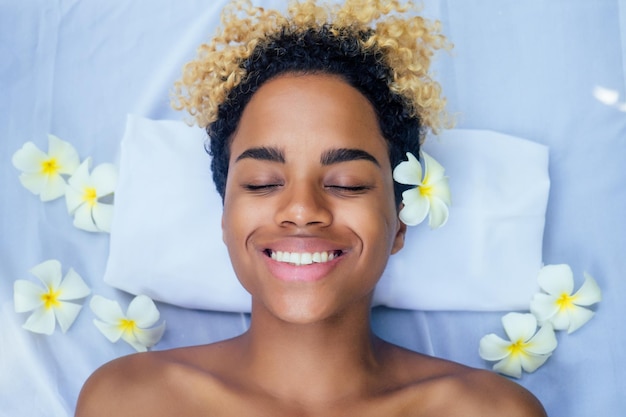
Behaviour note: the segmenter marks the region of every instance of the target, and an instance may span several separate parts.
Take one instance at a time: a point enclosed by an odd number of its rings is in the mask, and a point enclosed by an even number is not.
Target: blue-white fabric
[[[491,131],[548,147],[550,188],[544,228],[541,260],[547,264],[570,263],[579,287],[585,270],[596,278],[605,295],[592,320],[574,334],[558,333],[559,346],[544,366],[518,381],[542,400],[550,416],[620,416],[626,408],[624,370],[626,366],[626,333],[622,295],[626,295],[626,196],[624,192],[626,147],[626,2],[622,0],[424,0],[424,14],[441,20],[444,31],[456,46],[449,54],[438,54],[436,69],[460,130]],[[169,107],[169,92],[184,63],[195,55],[196,47],[214,32],[224,0],[115,0],[0,0],[0,319],[0,416],[71,416],[81,386],[90,373],[108,360],[134,352],[128,344],[110,344],[92,323],[94,315],[86,306],[65,335],[59,329],[51,336],[34,335],[20,328],[28,315],[13,312],[13,282],[17,279],[35,279],[27,270],[46,259],[58,258],[66,272],[72,266],[92,288],[93,293],[114,299],[126,307],[132,296],[103,282],[112,236],[85,232],[73,227],[63,200],[43,203],[20,185],[19,172],[10,165],[11,155],[29,140],[46,150],[48,132],[74,144],[82,159],[92,156],[95,164],[116,161],[129,113],[155,120],[181,120],[185,117]],[[384,338],[414,350],[485,369],[492,366],[478,357],[478,340],[487,333],[504,334],[499,320],[507,311],[431,311],[376,307],[372,316],[374,330]],[[248,314],[190,309],[159,302],[158,306],[168,327],[156,350],[220,340],[243,332],[248,324]],[[417,227],[413,231],[437,239],[446,231]],[[595,93],[601,88],[618,94],[615,100],[598,100]],[[284,7],[284,0],[257,0],[259,5]],[[167,201],[156,199],[153,210],[159,211]],[[539,186],[529,180],[528,189]]]

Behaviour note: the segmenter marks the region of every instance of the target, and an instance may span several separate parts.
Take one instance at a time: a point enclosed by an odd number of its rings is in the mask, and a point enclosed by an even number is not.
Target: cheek
[[[363,242],[364,246],[364,250],[370,250],[375,252],[368,255],[372,255],[385,257],[390,255],[399,226],[396,210],[393,204],[387,204],[385,200],[381,198],[374,199],[367,204],[361,204],[355,205],[344,210],[341,217],[344,223],[358,235]]]
[[[248,258],[245,256],[246,252],[246,243],[251,229],[249,213],[245,210],[238,208],[234,211],[234,207],[231,203],[225,202],[222,218],[222,239],[227,248],[231,264],[236,275],[241,284],[250,292],[249,284],[245,278],[249,275],[252,268]]]
[[[245,243],[246,235],[249,234],[249,230],[252,226],[254,210],[251,209],[250,205],[240,204],[236,201],[226,198],[224,206],[222,218],[222,234],[224,242],[230,250]]]

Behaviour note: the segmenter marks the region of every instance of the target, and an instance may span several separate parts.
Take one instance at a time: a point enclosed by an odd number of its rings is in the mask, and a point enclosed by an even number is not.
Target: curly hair
[[[342,4],[320,6],[313,0],[290,3],[285,16],[276,11],[252,6],[248,0],[235,0],[222,11],[222,27],[210,42],[200,46],[197,58],[184,66],[182,79],[175,83],[173,106],[178,109],[186,109],[207,132],[210,138],[208,150],[212,157],[211,167],[217,191],[224,197],[230,152],[230,139],[249,100],[264,82],[283,74],[329,74],[338,76],[362,93],[373,105],[383,137],[388,141],[391,166],[396,166],[408,151],[418,156],[420,146],[428,129],[436,132],[448,122],[440,86],[428,73],[434,50],[451,47],[440,32],[438,22],[431,22],[419,16],[402,16],[412,7],[410,3],[402,4],[397,0],[347,0]],[[395,202],[400,203],[403,186],[395,185]]]

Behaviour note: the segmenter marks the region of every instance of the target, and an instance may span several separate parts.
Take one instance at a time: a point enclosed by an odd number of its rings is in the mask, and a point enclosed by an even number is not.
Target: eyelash
[[[333,185],[329,185],[325,187],[328,189],[335,190],[336,192],[350,194],[362,194],[373,188],[369,186],[343,186]]]
[[[253,184],[244,184],[243,187],[245,190],[253,192],[259,192],[268,191],[278,187],[282,185],[283,184],[263,184],[259,185]]]
[[[362,194],[374,188],[370,186],[348,186],[330,185],[326,185],[325,188],[334,192],[338,194],[350,194],[355,195]],[[259,185],[253,184],[244,184],[243,187],[246,190],[250,192],[263,194],[264,193],[268,193],[283,185],[278,183],[276,184],[263,184]]]

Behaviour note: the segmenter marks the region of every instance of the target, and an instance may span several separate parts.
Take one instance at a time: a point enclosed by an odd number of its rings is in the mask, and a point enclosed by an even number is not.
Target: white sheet
[[[456,45],[451,57],[442,56],[438,69],[453,112],[459,112],[459,128],[494,130],[549,145],[551,186],[542,256],[546,263],[570,263],[580,286],[584,269],[594,275],[605,294],[592,321],[573,335],[558,334],[560,345],[544,367],[519,381],[541,399],[551,416],[619,416],[626,408],[624,371],[626,367],[626,331],[623,324],[626,262],[626,207],[624,159],[626,155],[626,115],[618,106],[625,101],[626,3],[622,0],[531,0],[520,2],[509,0],[427,0],[425,13],[441,18],[446,32]],[[165,0],[41,0],[23,1],[0,0],[0,223],[0,416],[71,416],[78,392],[85,378],[101,363],[133,351],[127,344],[110,344],[91,323],[93,316],[86,308],[66,335],[58,331],[50,337],[30,334],[20,327],[27,316],[13,313],[12,288],[14,279],[30,279],[28,269],[46,259],[58,258],[65,268],[73,267],[97,293],[127,303],[131,297],[102,283],[110,238],[73,229],[62,200],[44,204],[19,185],[18,173],[10,164],[10,156],[29,139],[45,148],[48,132],[74,144],[82,157],[93,156],[95,164],[114,161],[128,112],[156,119],[180,118],[168,105],[168,92],[184,61],[193,56],[195,46],[212,32],[222,1],[183,0],[175,3]],[[375,330],[384,337],[413,349],[480,367],[490,366],[477,356],[478,339],[488,332],[502,333],[499,321],[503,313],[431,312],[376,308],[373,315]],[[218,340],[241,332],[247,324],[246,315],[196,311],[158,304],[169,327],[157,349]],[[592,94],[598,86],[618,92],[618,104],[603,104]]]

